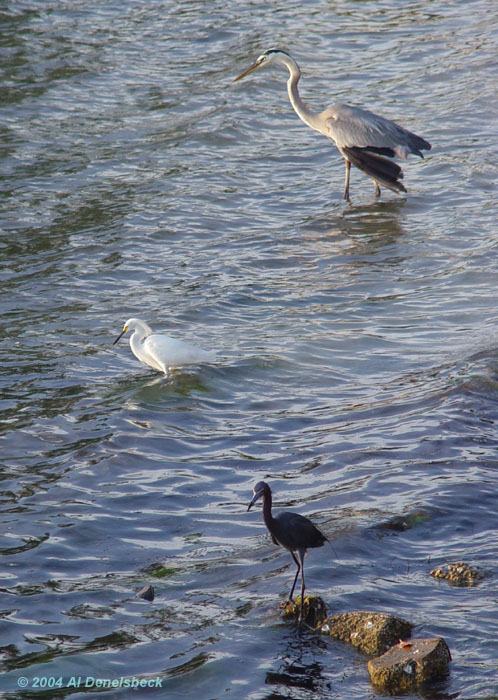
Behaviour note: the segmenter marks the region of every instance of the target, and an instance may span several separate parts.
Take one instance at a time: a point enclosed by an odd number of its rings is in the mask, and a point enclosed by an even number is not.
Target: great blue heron
[[[327,540],[326,536],[307,518],[297,513],[286,511],[280,512],[273,518],[272,511],[272,494],[269,486],[266,482],[262,481],[256,484],[253,489],[253,497],[248,507],[248,512],[256,501],[261,497],[263,502],[263,520],[275,544],[289,551],[297,567],[295,578],[290,593],[289,600],[293,602],[293,594],[300,571],[302,583],[300,607],[300,623],[302,620],[305,584],[304,575],[304,557],[308,548],[321,547]],[[299,559],[295,556],[297,551]]]
[[[425,140],[391,121],[369,111],[341,103],[335,104],[318,113],[313,112],[302,100],[299,94],[297,85],[301,75],[301,71],[296,61],[285,51],[278,49],[270,49],[259,56],[253,64],[232,81],[237,81],[259,69],[275,65],[284,65],[291,74],[286,84],[290,101],[295,111],[304,123],[332,140],[344,158],[346,168],[344,194],[344,199],[349,200],[350,169],[352,164],[359,168],[374,181],[376,197],[380,196],[380,184],[397,193],[408,191],[399,180],[403,178],[403,172],[397,164],[385,157],[392,158],[396,156],[406,159],[410,152],[423,158],[422,150],[431,150],[431,144]]]
[[[130,346],[133,353],[141,362],[167,375],[169,368],[180,367],[190,364],[197,364],[214,361],[216,353],[198,348],[183,341],[172,338],[166,335],[158,334],[153,334],[151,328],[144,322],[135,318],[131,318],[125,322],[123,330],[113,343],[115,345],[128,330],[134,331],[130,338]]]

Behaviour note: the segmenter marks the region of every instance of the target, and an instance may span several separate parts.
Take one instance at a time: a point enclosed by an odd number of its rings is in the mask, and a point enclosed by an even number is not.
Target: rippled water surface
[[[246,512],[254,483],[263,478],[272,485],[276,508],[289,507],[314,519],[334,545],[311,551],[307,559],[307,587],[325,600],[330,613],[364,609],[396,613],[414,623],[416,636],[444,636],[454,656],[449,675],[425,691],[425,697],[489,698],[498,695],[497,552],[498,445],[497,238],[498,18],[493,0],[320,2],[310,3],[20,0],[1,6],[1,260],[2,484],[0,692],[7,698],[89,697],[101,691],[82,687],[85,678],[161,680],[163,690],[143,689],[137,697],[267,699],[375,698],[363,657],[350,647],[308,634],[281,620],[279,607],[289,590],[295,570],[289,554],[272,545],[257,510]],[[272,45],[291,50],[302,66],[301,94],[317,109],[338,100],[373,109],[427,138],[434,146],[424,161],[413,158],[404,165],[407,197],[386,193],[376,202],[370,180],[353,170],[351,205],[342,202],[344,167],[338,151],[300,122],[287,101],[284,71],[262,72],[233,85],[230,80]],[[144,318],[155,329],[218,351],[217,364],[186,368],[165,378],[137,362],[126,341],[111,345],[129,316]],[[463,559],[488,574],[475,588],[453,588],[428,575],[433,566]],[[57,692],[35,685],[35,678],[64,679]],[[156,589],[153,603],[135,597],[149,583]],[[106,697],[129,697],[129,688],[108,690]]]

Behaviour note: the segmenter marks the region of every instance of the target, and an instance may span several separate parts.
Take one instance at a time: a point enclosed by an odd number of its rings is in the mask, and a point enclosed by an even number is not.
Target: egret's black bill
[[[116,339],[113,343],[114,346],[121,338],[125,333],[127,329],[125,328]]]

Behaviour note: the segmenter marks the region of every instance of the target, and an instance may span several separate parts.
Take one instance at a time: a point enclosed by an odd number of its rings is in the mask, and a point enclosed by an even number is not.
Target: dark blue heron
[[[300,613],[300,623],[303,617],[303,606],[305,586],[304,571],[304,559],[307,549],[321,547],[327,541],[327,537],[307,518],[297,513],[286,511],[281,512],[276,516],[272,516],[272,493],[268,484],[261,480],[253,488],[254,495],[248,507],[248,512],[258,499],[262,498],[263,504],[262,509],[264,522],[275,544],[289,551],[297,567],[295,578],[290,593],[289,599],[293,603],[293,594],[300,571],[302,581],[301,590]]]

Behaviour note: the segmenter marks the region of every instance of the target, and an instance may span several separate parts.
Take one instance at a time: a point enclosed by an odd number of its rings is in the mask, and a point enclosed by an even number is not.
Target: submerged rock
[[[464,562],[457,562],[444,565],[431,570],[430,575],[436,578],[447,580],[452,585],[465,587],[466,586],[473,586],[480,580],[484,578],[484,574]]]
[[[369,655],[380,654],[384,652],[401,638],[410,636],[413,625],[403,619],[387,613],[379,613],[367,611],[356,611],[335,615],[325,619],[318,630],[340,641],[348,642],[364,653]]]
[[[403,532],[425,523],[430,520],[431,516],[427,510],[421,509],[417,509],[403,516],[397,515],[378,525],[378,529],[396,532]]]
[[[441,638],[434,639],[413,639],[405,642],[401,641],[379,657],[369,660],[368,669],[372,684],[379,689],[397,693],[412,689],[424,682],[432,679],[445,673],[451,660],[451,654],[445,641]]]
[[[154,587],[151,585],[146,585],[139,591],[136,594],[137,597],[141,598],[150,602],[154,600],[155,594]]]

